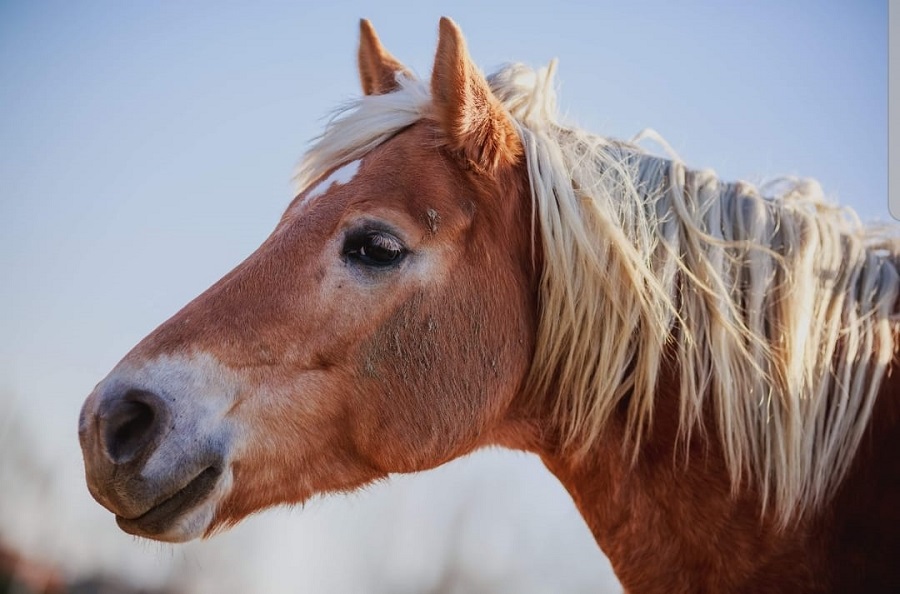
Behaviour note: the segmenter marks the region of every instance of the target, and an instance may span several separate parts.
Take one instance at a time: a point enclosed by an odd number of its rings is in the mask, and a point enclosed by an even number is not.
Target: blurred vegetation
[[[116,578],[98,575],[74,580],[66,580],[62,572],[52,564],[25,558],[10,547],[0,541],[0,594],[178,594],[173,590],[137,589]]]

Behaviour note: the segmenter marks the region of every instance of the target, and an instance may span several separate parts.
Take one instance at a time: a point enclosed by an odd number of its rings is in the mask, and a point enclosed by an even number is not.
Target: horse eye
[[[383,268],[398,264],[406,254],[406,250],[400,240],[390,234],[383,231],[365,231],[361,233],[349,235],[345,241],[343,252],[348,259],[369,267]]]

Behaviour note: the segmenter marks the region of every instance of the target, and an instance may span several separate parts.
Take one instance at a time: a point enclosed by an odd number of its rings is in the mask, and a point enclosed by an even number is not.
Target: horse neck
[[[812,533],[806,525],[790,531],[780,530],[776,520],[761,515],[760,493],[748,488],[733,497],[729,476],[711,423],[707,425],[706,437],[697,434],[690,439],[687,463],[681,446],[677,446],[678,414],[677,374],[670,370],[663,374],[654,412],[653,425],[635,462],[622,446],[625,439],[625,412],[611,422],[606,432],[585,456],[566,455],[549,443],[543,443],[538,452],[544,462],[568,490],[627,592],[722,592],[746,588],[751,576],[757,576],[775,560],[791,570],[790,582],[777,572],[768,578],[779,588],[800,592],[816,589],[818,559],[825,553],[810,548]],[[757,581],[756,585],[765,591],[766,583]]]
[[[705,437],[696,431],[688,445],[688,462],[677,440],[678,423],[677,372],[668,367],[660,380],[652,428],[635,462],[621,446],[625,437],[625,414],[613,419],[603,437],[582,457],[564,453],[553,435],[551,415],[530,419],[531,430],[519,429],[519,447],[536,452],[569,492],[603,552],[607,555],[627,592],[768,591],[815,592],[858,583],[862,574],[870,577],[870,591],[880,591],[883,584],[900,583],[900,565],[890,562],[879,565],[877,560],[885,557],[884,548],[900,552],[900,509],[894,504],[900,497],[900,459],[895,454],[900,435],[900,374],[894,373],[883,383],[868,432],[854,465],[835,498],[824,507],[783,528],[773,514],[762,513],[760,493],[749,484],[734,494],[711,420],[706,423]]]

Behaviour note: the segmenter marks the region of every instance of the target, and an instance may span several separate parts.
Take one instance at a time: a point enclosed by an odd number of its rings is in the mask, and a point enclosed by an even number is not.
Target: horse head
[[[369,22],[362,21],[358,63],[364,96],[355,117],[366,120],[363,133],[350,124],[330,130],[304,160],[299,176],[301,189],[270,236],[246,260],[141,341],[94,390],[84,405],[78,426],[90,491],[128,533],[161,540],[181,541],[208,534],[265,507],[301,502],[318,493],[350,490],[392,473],[425,470],[498,440],[515,424],[515,404],[531,361],[536,322],[535,273],[526,172],[515,125],[469,57],[458,27],[444,18],[428,98],[398,92],[413,81],[409,71],[383,48]],[[406,101],[410,122],[390,122],[390,137],[372,147],[380,119],[398,117],[397,101]]]

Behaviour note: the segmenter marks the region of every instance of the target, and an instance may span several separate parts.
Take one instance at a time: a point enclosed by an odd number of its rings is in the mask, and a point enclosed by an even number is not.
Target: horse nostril
[[[162,425],[162,404],[158,397],[151,393],[143,391],[132,390],[110,402],[102,414],[102,424],[101,433],[105,449],[111,460],[117,464],[123,464],[133,459],[153,445]]]

